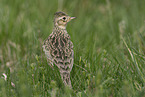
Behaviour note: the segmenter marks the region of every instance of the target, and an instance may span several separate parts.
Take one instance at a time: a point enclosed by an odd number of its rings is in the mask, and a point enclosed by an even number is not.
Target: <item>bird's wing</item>
[[[50,39],[50,35],[44,42],[42,47],[44,52],[45,52],[45,54],[47,57],[48,62],[51,67],[52,67],[54,62],[53,63],[53,59],[50,53],[51,53],[51,46],[49,42]]]

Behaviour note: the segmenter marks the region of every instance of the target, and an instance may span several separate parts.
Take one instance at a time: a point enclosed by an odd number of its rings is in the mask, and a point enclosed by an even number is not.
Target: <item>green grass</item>
[[[63,0],[63,2],[60,0],[58,5],[58,0],[0,0],[0,76],[2,76],[2,73],[6,73],[8,77],[6,82],[4,79],[0,78],[0,97],[56,97],[54,96],[61,97],[108,97],[145,97],[145,21],[145,1],[143,0]],[[74,65],[71,74],[71,78],[73,90],[64,87],[60,77],[59,72],[56,66],[53,67],[56,69],[52,70],[47,64],[47,60],[42,50],[42,46],[43,42],[49,35],[52,31],[53,27],[53,21],[54,13],[60,9],[68,14],[77,18],[68,24],[67,29],[70,35],[74,45]],[[11,82],[15,83],[15,88],[11,86]]]

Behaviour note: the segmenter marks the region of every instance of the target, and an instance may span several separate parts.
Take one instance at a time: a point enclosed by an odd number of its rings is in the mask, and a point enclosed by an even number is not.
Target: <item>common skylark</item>
[[[68,22],[75,18],[76,17],[71,17],[66,14],[63,12],[57,12],[55,13],[54,22],[54,26],[53,31],[49,36],[44,42],[43,47],[43,52],[44,50],[46,57],[47,55],[48,63],[52,68],[54,63],[59,69],[61,77],[65,86],[67,86],[72,87],[70,77],[70,73],[72,69],[73,65],[74,57],[73,44],[71,40],[70,41],[70,36],[67,32],[66,27]]]

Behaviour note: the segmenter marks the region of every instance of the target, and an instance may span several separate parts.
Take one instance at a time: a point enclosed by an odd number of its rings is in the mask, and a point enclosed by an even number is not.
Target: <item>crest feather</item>
[[[57,12],[53,15],[55,15],[55,17],[58,17],[64,16],[68,15],[63,12]]]

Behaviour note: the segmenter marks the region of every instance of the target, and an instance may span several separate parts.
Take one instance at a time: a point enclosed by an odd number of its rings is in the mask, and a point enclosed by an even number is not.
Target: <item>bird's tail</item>
[[[60,74],[63,81],[64,85],[69,87],[72,88],[70,77],[70,71],[69,73],[65,72],[61,73]]]

